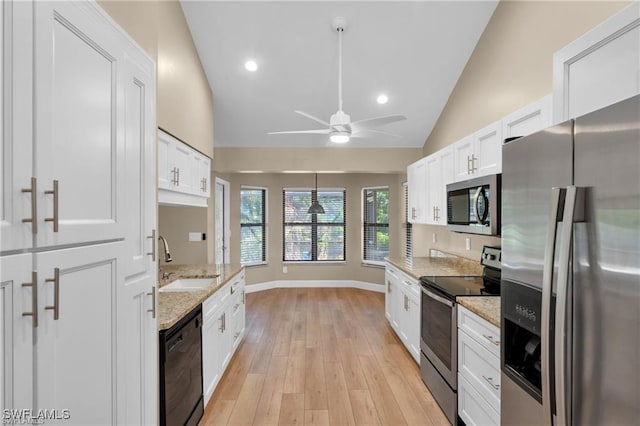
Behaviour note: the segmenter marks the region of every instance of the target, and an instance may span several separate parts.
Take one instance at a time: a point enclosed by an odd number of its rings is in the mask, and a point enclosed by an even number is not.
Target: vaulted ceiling
[[[318,129],[322,126],[293,112],[300,109],[326,121],[338,110],[338,37],[331,24],[336,15],[347,19],[347,27],[343,36],[343,109],[353,121],[390,114],[404,114],[408,119],[379,129],[397,134],[403,138],[378,137],[371,139],[351,139],[348,147],[422,147],[436,122],[496,6],[498,1],[279,1],[202,1],[182,0],[182,6],[213,93],[215,147],[320,147],[331,146],[326,135],[266,135],[272,131]],[[259,64],[256,72],[248,72],[243,65],[250,58]],[[376,97],[384,92],[390,100],[384,105],[376,103]]]

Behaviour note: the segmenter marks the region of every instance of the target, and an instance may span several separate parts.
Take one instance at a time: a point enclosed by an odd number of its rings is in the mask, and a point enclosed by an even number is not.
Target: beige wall
[[[209,157],[213,157],[214,138],[213,133],[213,103],[212,94],[179,2],[175,0],[149,0],[139,1],[99,0],[99,4],[139,44],[157,61],[157,126],[164,129]],[[213,235],[213,203],[210,199],[209,208],[183,208],[159,207],[159,233],[176,242],[171,247],[176,263],[200,263],[213,260],[213,239],[208,238],[206,242],[189,244],[185,242],[186,229],[197,230]]]
[[[629,2],[607,1],[501,1],[477,45],[423,149],[423,155],[428,155],[486,126],[508,114],[552,92],[552,59],[555,52],[629,4]],[[430,247],[457,254],[474,259],[479,259],[482,244],[500,245],[500,238],[471,236],[449,232],[443,227],[419,225],[414,228],[414,254],[425,255]],[[471,238],[471,251],[465,250],[465,241],[467,237]],[[432,235],[435,231],[438,235],[438,243],[432,244]]]
[[[346,264],[303,265],[287,264],[288,273],[283,273],[282,248],[282,189],[286,187],[314,187],[314,174],[233,174],[222,177],[231,182],[231,197],[230,204],[231,226],[230,249],[232,263],[239,262],[240,206],[239,193],[242,185],[266,187],[268,191],[267,212],[267,253],[268,265],[247,267],[246,277],[249,284],[278,280],[353,280],[384,284],[384,269],[362,266],[361,261],[362,215],[361,192],[363,187],[376,186],[389,186],[391,207],[389,212],[390,228],[390,241],[399,241],[400,193],[398,174],[330,174],[318,175],[319,187],[335,188],[342,187],[346,188],[347,199],[346,224]],[[391,246],[392,255],[398,255],[398,245]]]
[[[343,148],[301,148],[297,149],[285,148],[215,148],[214,171],[224,173],[246,171],[279,172],[285,170],[308,171],[339,171],[355,173],[406,173],[406,166],[422,156],[421,148],[397,148],[375,149]]]

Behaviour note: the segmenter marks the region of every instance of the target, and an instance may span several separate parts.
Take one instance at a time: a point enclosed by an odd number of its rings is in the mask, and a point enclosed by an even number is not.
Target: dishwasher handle
[[[169,342],[167,346],[168,346],[167,353],[170,353],[179,346],[183,343],[184,339],[182,332],[181,334],[177,336],[170,342]]]

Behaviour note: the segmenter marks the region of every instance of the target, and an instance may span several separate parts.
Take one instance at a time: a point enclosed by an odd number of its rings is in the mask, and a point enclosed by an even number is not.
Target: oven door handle
[[[429,291],[423,288],[422,291],[425,295],[437,301],[450,307],[454,307],[454,303],[447,299],[443,297],[436,295]]]

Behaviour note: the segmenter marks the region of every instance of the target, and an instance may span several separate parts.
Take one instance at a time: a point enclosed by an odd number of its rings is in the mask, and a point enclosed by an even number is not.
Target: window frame
[[[346,264],[347,260],[347,199],[346,188],[305,188],[291,187],[282,189],[282,263],[285,264]],[[311,192],[311,202],[317,201],[318,193],[335,192],[342,192],[343,196],[343,221],[338,223],[334,222],[317,222],[317,214],[311,214],[311,222],[285,222],[286,217],[285,206],[286,192]],[[286,259],[286,230],[288,226],[311,226],[311,260],[296,260]],[[343,259],[339,260],[334,259],[330,260],[318,260],[318,240],[317,242],[318,233],[317,228],[320,226],[334,226],[343,228]]]
[[[386,225],[387,229],[391,230],[390,220],[385,224],[375,222],[369,223],[366,222],[366,215],[365,211],[366,201],[366,191],[387,190],[390,204],[391,199],[390,196],[390,187],[386,185],[381,186],[363,187],[361,191],[361,211],[362,215],[361,220],[362,225],[361,230],[362,234],[361,239],[362,246],[361,251],[361,261],[364,266],[385,267],[385,260],[379,260],[381,261],[366,259],[365,256],[366,238],[368,225],[374,227]],[[390,253],[390,249],[391,245],[389,243],[389,251],[385,257],[388,257]],[[390,206],[388,206],[387,215],[389,214]]]
[[[267,245],[268,237],[268,188],[264,187],[244,185],[241,185],[240,192],[240,198],[242,198],[242,190],[253,191],[259,190],[263,191],[263,204],[262,208],[263,212],[263,222],[260,224],[247,224],[244,226],[262,226],[263,237],[262,240],[263,248],[262,246],[263,259],[262,261],[242,263],[242,246],[240,246],[240,264],[246,267],[265,265],[268,265],[268,243]],[[241,215],[239,219],[240,225],[240,245],[242,244],[242,230],[243,226]]]

